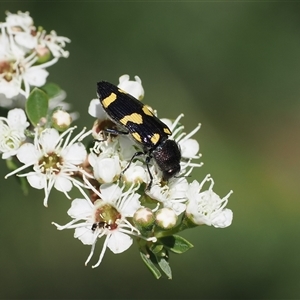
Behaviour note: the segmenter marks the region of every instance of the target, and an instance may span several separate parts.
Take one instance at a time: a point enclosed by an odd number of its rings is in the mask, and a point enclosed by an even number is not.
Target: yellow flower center
[[[117,220],[121,219],[121,215],[116,208],[109,204],[104,204],[103,205],[102,200],[98,200],[94,203],[97,208],[95,212],[94,217],[95,222],[91,230],[95,230],[97,227],[102,228],[107,228],[111,230],[117,229],[118,225],[118,224]]]

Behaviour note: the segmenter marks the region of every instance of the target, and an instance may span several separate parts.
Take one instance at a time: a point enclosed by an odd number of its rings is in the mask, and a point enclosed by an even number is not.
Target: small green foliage
[[[161,271],[166,274],[168,279],[172,279],[172,273],[171,268],[169,264],[169,251],[178,254],[182,254],[194,246],[185,239],[177,235],[172,235],[157,239],[157,242],[150,244],[144,244],[144,240],[140,240],[140,254],[142,259],[146,265],[152,273],[157,279],[161,277]]]
[[[35,88],[34,88],[32,92],[30,94],[26,103],[26,105],[25,109],[28,117],[31,123],[35,126],[39,123],[42,118],[46,118],[47,117],[48,107],[48,97],[45,92],[44,93],[41,89]]]
[[[161,238],[159,240],[163,245],[171,251],[178,254],[181,254],[192,248],[193,246],[190,242],[180,236],[176,235],[172,235],[174,236],[169,236]]]
[[[50,99],[56,96],[62,92],[62,90],[58,85],[54,83],[49,82],[47,83],[43,86],[41,88],[48,96]]]
[[[152,253],[157,254],[162,251],[164,246],[162,245],[164,244],[157,243],[153,243],[150,247],[150,249]]]
[[[168,261],[167,257],[159,257],[158,259],[157,257],[158,264],[163,272],[165,273],[168,278],[168,279],[172,279],[172,273],[171,268]]]
[[[146,254],[141,251],[140,254],[141,257],[144,262],[148,268],[157,280],[158,279],[161,277],[161,273],[158,268],[157,268],[152,260],[153,258],[149,255]]]

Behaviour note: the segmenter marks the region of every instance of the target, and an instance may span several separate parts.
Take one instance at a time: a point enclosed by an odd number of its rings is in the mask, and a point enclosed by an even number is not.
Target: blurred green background
[[[0,1],[1,21],[5,18],[5,11],[29,11],[36,25],[41,25],[48,31],[54,29],[60,35],[69,37],[73,42],[66,48],[70,51],[70,57],[49,68],[49,81],[54,81],[67,91],[68,99],[82,115],[76,124],[80,127],[92,125],[93,120],[87,113],[88,102],[96,96],[96,82],[104,79],[118,84],[118,77],[124,73],[141,76],[146,93],[144,101],[158,110],[161,117],[175,118],[180,112],[185,114],[183,121],[188,132],[200,121],[203,125],[196,137],[200,143],[204,166],[192,174],[200,181],[207,173],[211,173],[216,183],[215,189],[221,196],[234,189],[228,205],[234,212],[233,225],[226,229],[200,227],[183,233],[196,247],[181,256],[172,255],[173,280],[155,280],[143,264],[135,247],[117,256],[107,251],[100,268],[83,267],[90,248],[73,238],[73,230],[58,231],[50,224],[53,220],[64,225],[69,219],[66,212],[71,203],[59,193],[52,190],[47,210],[42,205],[43,191],[30,191],[29,196],[24,198],[14,179],[1,180],[0,239],[0,299],[284,299],[300,299],[300,197],[299,188],[300,152],[300,3],[218,2],[143,2],[8,1]],[[0,174],[2,178],[7,173],[5,163],[1,162]]]

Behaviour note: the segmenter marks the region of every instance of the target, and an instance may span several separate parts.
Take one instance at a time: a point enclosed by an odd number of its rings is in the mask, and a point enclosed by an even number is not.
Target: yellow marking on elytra
[[[121,89],[118,89],[119,92],[125,94],[129,94],[127,92]]]
[[[132,134],[133,138],[139,142],[142,142],[141,137],[137,132],[133,132]]]
[[[143,109],[143,111],[146,115],[153,116],[153,114],[149,109],[147,106],[143,106],[142,111]]]
[[[109,96],[102,100],[102,104],[104,107],[105,108],[106,108],[117,99],[117,95],[115,93],[111,93]]]
[[[151,141],[154,145],[159,141],[160,137],[161,136],[157,133],[153,134],[153,136],[151,137]]]
[[[133,113],[130,115],[128,115],[124,116],[121,120],[120,118],[120,123],[126,126],[126,125],[129,121],[135,124],[142,124],[143,122],[143,120],[142,115],[141,115],[137,113]]]
[[[165,133],[171,135],[171,130],[170,132],[169,128],[166,127],[163,129]]]

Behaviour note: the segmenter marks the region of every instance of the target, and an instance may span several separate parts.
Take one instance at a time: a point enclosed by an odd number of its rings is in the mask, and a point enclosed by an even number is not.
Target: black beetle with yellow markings
[[[130,162],[138,156],[142,155],[146,156],[146,163],[150,179],[148,190],[151,186],[153,177],[149,169],[149,164],[152,158],[153,158],[161,171],[165,181],[175,176],[180,170],[181,153],[177,144],[174,140],[169,139],[171,132],[169,128],[161,121],[144,105],[140,101],[111,83],[105,81],[97,82],[97,93],[104,110],[112,121],[121,127],[123,131],[112,129],[105,129],[106,132],[114,134],[130,134],[133,139],[142,147],[143,151],[139,151],[134,154]]]

